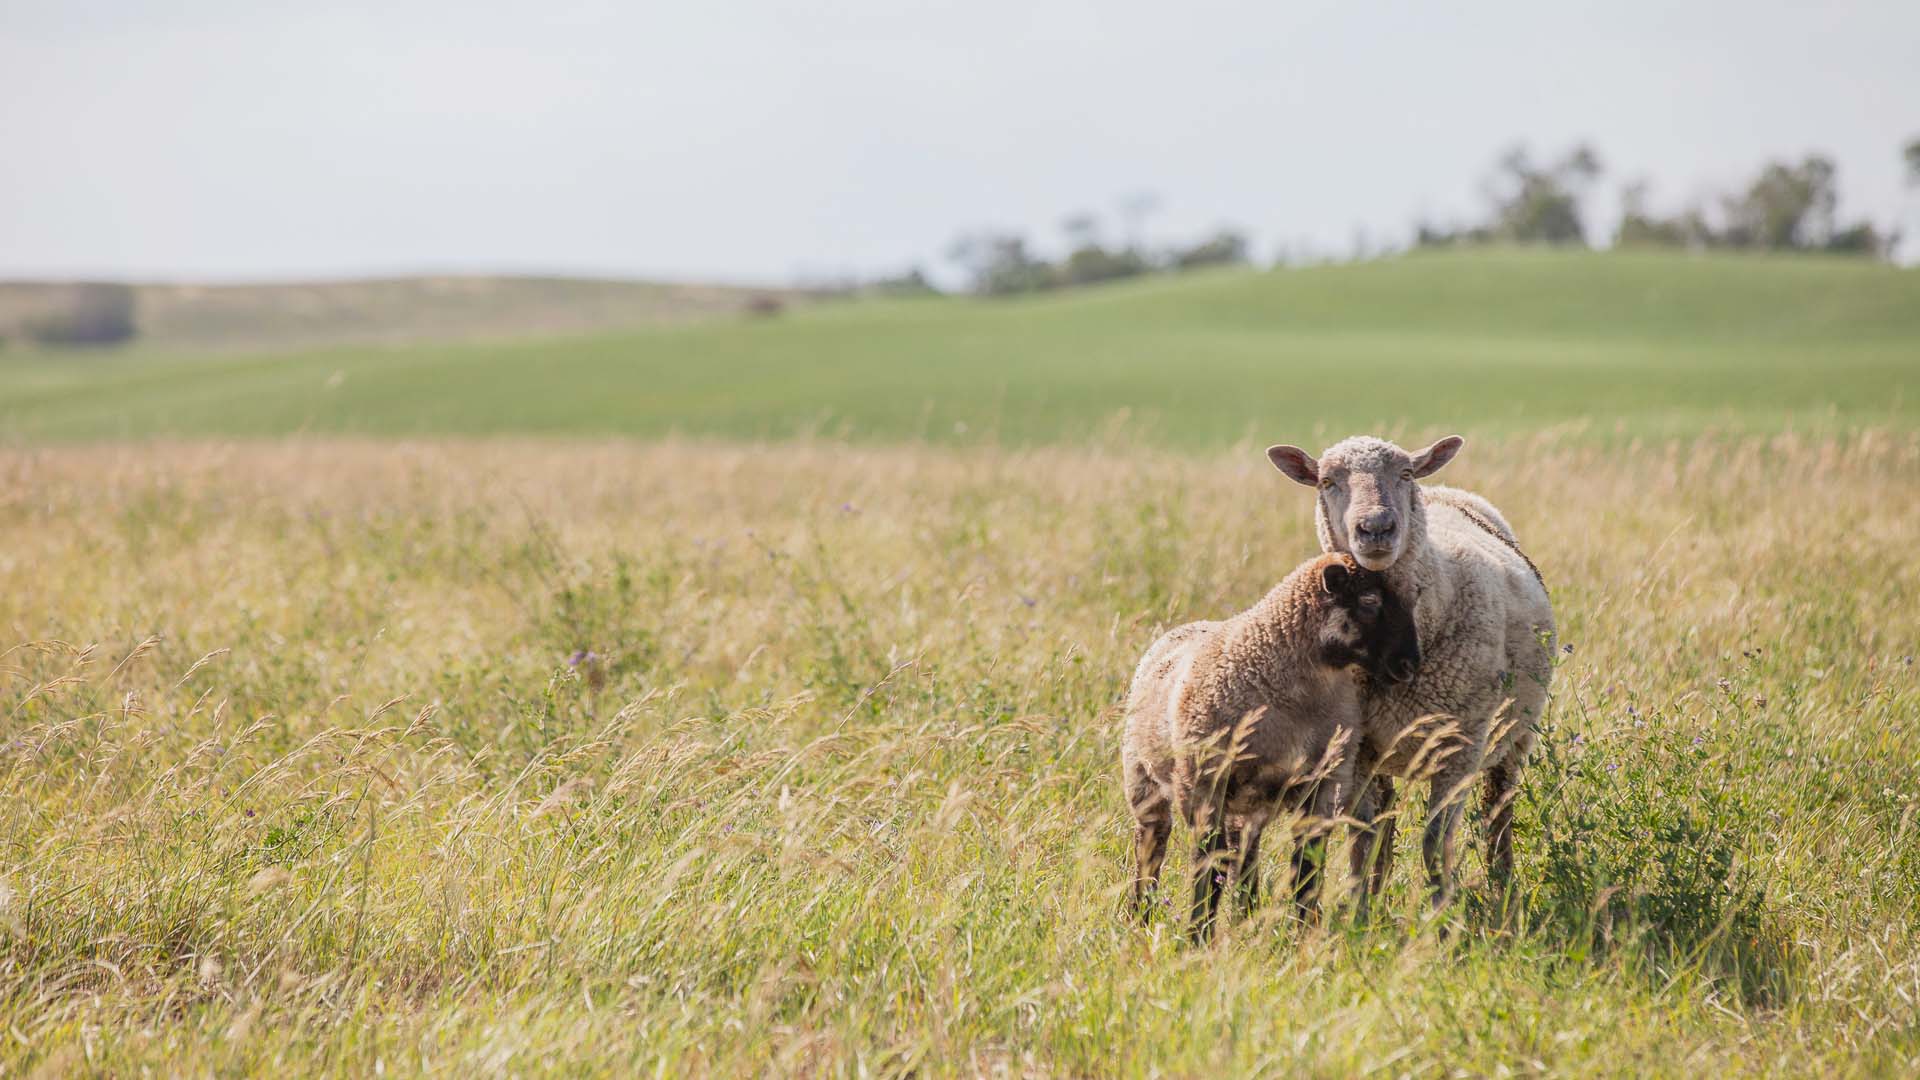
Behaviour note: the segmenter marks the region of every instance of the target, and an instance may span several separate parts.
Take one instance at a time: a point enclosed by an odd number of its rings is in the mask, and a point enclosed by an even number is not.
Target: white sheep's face
[[[1295,446],[1279,445],[1269,448],[1268,457],[1281,472],[1300,483],[1318,488],[1321,518],[1334,551],[1351,554],[1362,567],[1379,572],[1390,567],[1405,553],[1417,480],[1435,472],[1452,459],[1465,442],[1460,436],[1448,436],[1417,452],[1408,452],[1391,442],[1357,435],[1329,447],[1317,460]]]

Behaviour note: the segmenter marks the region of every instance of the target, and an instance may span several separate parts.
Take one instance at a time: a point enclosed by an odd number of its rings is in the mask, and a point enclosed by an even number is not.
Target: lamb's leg
[[[1251,911],[1258,906],[1260,899],[1260,876],[1258,863],[1264,823],[1250,822],[1236,830],[1230,840],[1238,866],[1238,877],[1237,884],[1240,904],[1244,910]]]
[[[1224,830],[1210,823],[1207,827],[1196,829],[1199,836],[1195,851],[1192,871],[1193,879],[1193,898],[1191,912],[1190,937],[1197,944],[1209,940],[1212,935],[1228,873],[1229,851]]]
[[[1163,799],[1155,812],[1142,816],[1140,808],[1135,808],[1134,850],[1136,866],[1133,894],[1135,912],[1142,923],[1150,922],[1172,824],[1170,808]]]
[[[1127,802],[1135,823],[1134,834],[1135,872],[1132,899],[1136,915],[1143,923],[1150,922],[1173,819],[1173,807],[1168,793],[1143,766],[1129,755],[1123,755],[1123,764]]]
[[[1294,904],[1304,922],[1319,922],[1319,902],[1327,868],[1327,836],[1350,810],[1354,801],[1354,768],[1357,750],[1352,743],[1353,728],[1342,728],[1329,743],[1327,752],[1308,791],[1308,812],[1299,827],[1306,831],[1306,840],[1294,845]]]
[[[1369,886],[1369,892],[1376,895],[1383,891],[1390,878],[1395,855],[1395,844],[1397,829],[1397,811],[1394,806],[1396,799],[1394,786],[1389,778],[1382,777],[1377,782],[1381,793],[1378,804],[1379,809],[1374,830],[1377,846]]]
[[[1301,920],[1311,922],[1317,918],[1321,873],[1325,858],[1325,838],[1322,834],[1305,837],[1295,843],[1292,860],[1294,899],[1296,911]]]
[[[1224,777],[1213,782],[1214,791],[1197,801],[1192,816],[1192,826],[1196,846],[1192,865],[1193,897],[1190,915],[1190,937],[1197,945],[1211,938],[1228,875],[1232,870],[1232,852],[1228,845],[1225,816]]]
[[[1353,778],[1352,762],[1349,758],[1334,767],[1330,774],[1320,779],[1314,786],[1308,802],[1308,815],[1301,825],[1307,832],[1307,838],[1295,846],[1294,863],[1296,909],[1304,922],[1318,922],[1326,856],[1327,836],[1348,809]]]
[[[1362,919],[1366,917],[1372,898],[1381,892],[1389,879],[1393,860],[1397,818],[1393,812],[1396,792],[1391,777],[1377,775],[1366,781],[1362,795],[1356,802],[1354,815],[1362,824],[1354,830],[1350,860],[1351,872],[1359,887],[1356,903],[1356,915]]]

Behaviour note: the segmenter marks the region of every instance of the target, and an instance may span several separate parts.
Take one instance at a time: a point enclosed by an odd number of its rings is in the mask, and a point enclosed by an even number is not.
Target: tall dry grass
[[[1128,855],[1114,708],[1134,659],[1163,624],[1239,608],[1313,550],[1309,497],[1275,476],[1254,448],[1199,461],[1130,448],[1029,453],[794,446],[305,443],[0,451],[0,636],[15,644],[0,663],[0,1064],[6,1072],[786,1073],[1340,1074],[1911,1071],[1920,1057],[1920,842],[1916,844],[1920,447],[1913,437],[1864,434],[1833,442],[1725,441],[1606,450],[1542,440],[1471,446],[1447,475],[1506,509],[1553,588],[1568,654],[1519,816],[1521,915],[1504,925],[1473,892],[1482,869],[1469,852],[1465,897],[1441,927],[1426,923],[1409,853],[1376,925],[1301,931],[1272,903],[1203,950],[1181,945],[1176,920],[1142,931],[1122,917]]]

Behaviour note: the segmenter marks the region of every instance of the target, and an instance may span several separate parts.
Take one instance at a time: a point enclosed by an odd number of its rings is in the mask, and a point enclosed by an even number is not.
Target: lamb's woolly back
[[[1340,674],[1319,663],[1314,651],[1318,628],[1332,601],[1321,586],[1323,570],[1336,564],[1355,574],[1360,567],[1349,555],[1323,554],[1298,566],[1251,607],[1225,620],[1188,623],[1170,630],[1153,643],[1137,666],[1129,695],[1129,716],[1144,711],[1160,720],[1163,731],[1158,740],[1170,747],[1215,732],[1234,721],[1200,721],[1227,700],[1292,699]]]
[[[1252,607],[1222,623],[1218,629],[1219,649],[1210,659],[1235,670],[1242,679],[1257,679],[1271,688],[1304,676],[1321,667],[1311,654],[1320,620],[1332,604],[1321,584],[1324,569],[1337,565],[1352,573],[1360,572],[1358,564],[1348,555],[1323,554],[1297,567]]]
[[[1323,572],[1330,567],[1338,566],[1350,573],[1361,573],[1360,565],[1350,556],[1343,553],[1322,553],[1295,568],[1239,618],[1271,627],[1290,642],[1305,633],[1310,633],[1317,617],[1331,605],[1330,597],[1322,586]]]

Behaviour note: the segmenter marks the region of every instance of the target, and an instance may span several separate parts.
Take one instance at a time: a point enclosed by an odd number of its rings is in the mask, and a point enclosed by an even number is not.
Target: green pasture
[[[1151,441],[1202,448],[1241,440],[1448,427],[1495,435],[1558,428],[1605,437],[1917,426],[1920,408],[1920,272],[1837,258],[1494,251],[1414,255],[1360,264],[1297,269],[1195,273],[1018,300],[847,300],[757,320],[738,317],[586,338],[490,344],[385,346],[215,356],[147,351],[0,354],[0,439],[14,441],[305,434],[781,437],[816,434],[865,442],[913,440],[1023,444],[1094,439],[1116,426]]]

